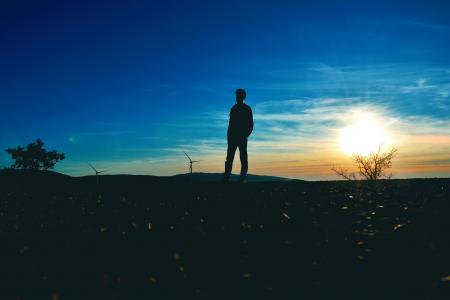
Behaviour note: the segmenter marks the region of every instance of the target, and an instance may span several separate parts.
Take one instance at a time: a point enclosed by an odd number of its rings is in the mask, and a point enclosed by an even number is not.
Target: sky
[[[335,166],[352,167],[351,155],[343,150],[343,132],[359,122],[370,120],[376,130],[351,137],[353,143],[376,141],[372,136],[381,130],[383,148],[398,148],[392,167],[393,178],[450,177],[450,2],[446,1],[165,1],[39,1],[3,0],[0,7],[0,166],[9,166],[12,160],[3,149],[27,144],[41,138],[47,148],[66,153],[66,159],[56,165],[56,171],[75,176],[91,174],[89,163],[112,174],[138,174],[169,175],[188,172],[188,164],[183,150],[199,162],[193,166],[196,172],[223,172],[229,111],[235,100],[235,88],[244,88],[247,92],[246,103],[253,108],[255,127],[248,143],[250,173],[282,176],[311,180],[337,179],[331,168]],[[239,171],[239,159],[237,154],[233,171]]]

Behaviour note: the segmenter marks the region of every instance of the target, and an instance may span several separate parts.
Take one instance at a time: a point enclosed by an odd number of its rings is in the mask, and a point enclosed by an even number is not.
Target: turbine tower
[[[106,172],[106,170],[98,171],[92,164],[88,163],[88,165],[92,168],[95,173],[97,181],[97,184],[99,184],[99,179],[98,175],[104,172]]]
[[[193,161],[186,152],[183,151],[185,155],[186,155],[189,160],[190,165],[189,168],[189,173],[193,173],[193,163],[197,162],[201,162],[199,161]]]

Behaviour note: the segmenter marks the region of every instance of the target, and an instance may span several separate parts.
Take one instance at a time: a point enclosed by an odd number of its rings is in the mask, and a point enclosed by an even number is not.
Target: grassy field
[[[55,174],[27,174],[5,173],[0,175],[0,234],[1,240],[0,299],[188,299],[192,298],[231,299],[450,299],[450,179],[394,180],[375,182],[311,182],[293,181],[238,184],[233,183],[201,182],[144,176],[101,176],[98,186],[95,177],[74,178]]]

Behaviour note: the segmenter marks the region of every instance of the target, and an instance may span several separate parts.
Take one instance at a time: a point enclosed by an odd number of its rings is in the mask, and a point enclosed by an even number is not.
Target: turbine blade
[[[192,163],[198,162],[202,161],[200,160],[196,161],[192,161]]]
[[[89,162],[88,164],[96,173],[97,171]]]
[[[183,151],[186,156],[188,157],[189,161],[192,161],[188,154],[184,151]]]

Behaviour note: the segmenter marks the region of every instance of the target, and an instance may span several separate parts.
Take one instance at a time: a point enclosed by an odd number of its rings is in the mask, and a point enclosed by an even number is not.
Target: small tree
[[[37,139],[36,142],[28,144],[25,148],[20,146],[13,148],[6,149],[5,151],[10,154],[15,163],[10,166],[14,169],[39,170],[45,170],[52,169],[59,160],[65,159],[64,153],[58,153],[56,150],[48,151],[43,148],[44,144],[43,140]]]
[[[392,167],[392,161],[398,149],[393,148],[386,152],[382,152],[382,145],[377,150],[373,152],[366,156],[359,154],[353,154],[353,160],[357,167],[359,176],[363,179],[368,180],[377,180],[383,178],[392,178],[392,173],[387,174],[386,171]],[[332,169],[335,173],[344,178],[348,180],[353,180],[357,179],[357,175],[354,173],[349,173],[347,169],[333,167]]]

